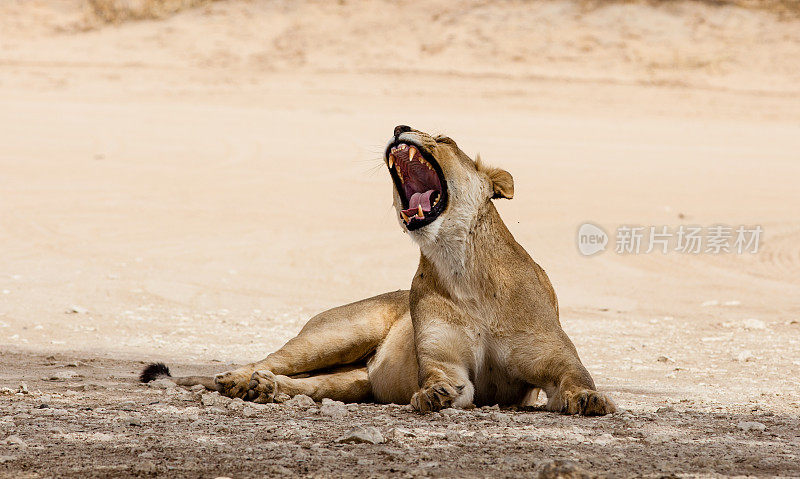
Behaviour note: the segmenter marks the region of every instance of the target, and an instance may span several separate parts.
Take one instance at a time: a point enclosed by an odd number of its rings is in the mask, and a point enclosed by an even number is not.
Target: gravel
[[[35,471],[41,477],[117,477],[140,476],[192,477],[415,477],[550,477],[715,476],[800,476],[799,418],[756,402],[737,407],[710,402],[671,400],[663,395],[642,404],[620,401],[621,412],[606,417],[570,417],[534,409],[487,407],[467,410],[447,409],[435,414],[417,414],[407,405],[349,404],[328,400],[313,405],[309,398],[295,397],[282,404],[258,404],[223,397],[214,392],[153,388],[136,382],[137,363],[99,359],[83,370],[86,378],[57,382],[40,380],[59,366],[35,360],[24,363],[12,353],[3,366],[9,384],[19,384],[23,377],[30,386],[28,395],[13,389],[0,400],[0,477],[15,477]]]

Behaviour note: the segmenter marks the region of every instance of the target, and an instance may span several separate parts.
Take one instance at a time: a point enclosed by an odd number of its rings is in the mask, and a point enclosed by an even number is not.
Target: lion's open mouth
[[[415,230],[432,222],[445,210],[447,198],[445,181],[440,166],[424,149],[416,145],[404,143],[396,143],[387,147],[386,157],[390,172],[402,203],[401,217],[409,230]]]

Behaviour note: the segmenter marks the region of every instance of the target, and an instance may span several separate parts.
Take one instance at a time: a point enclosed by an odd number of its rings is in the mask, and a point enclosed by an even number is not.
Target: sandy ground
[[[154,475],[195,477],[420,475],[472,477],[535,476],[549,460],[566,459],[593,473],[611,476],[800,476],[800,174],[800,21],[763,11],[678,1],[661,8],[626,2],[598,8],[565,1],[482,3],[219,1],[160,20],[101,25],[77,1],[12,1],[0,3],[0,350],[0,412],[0,476],[59,477]],[[548,272],[561,301],[562,321],[596,382],[629,412],[606,418],[563,417],[539,411],[479,410],[421,417],[400,406],[357,405],[331,417],[319,406],[253,406],[190,392],[137,385],[134,378],[145,361],[166,360],[176,373],[215,372],[262,357],[292,336],[311,315],[336,305],[409,285],[419,253],[400,231],[391,208],[391,184],[379,157],[395,124],[451,135],[463,149],[513,173],[517,196],[497,205],[515,237]],[[575,243],[576,228],[587,220],[612,231],[619,225],[762,225],[761,251],[753,255],[580,255]],[[387,442],[354,446],[334,441],[357,424],[378,427]]]

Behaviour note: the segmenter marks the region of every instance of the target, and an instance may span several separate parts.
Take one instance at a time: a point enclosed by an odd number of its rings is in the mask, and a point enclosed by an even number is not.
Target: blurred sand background
[[[132,377],[142,360],[157,359],[222,371],[225,364],[257,360],[295,334],[311,315],[337,305],[409,285],[419,253],[398,227],[391,206],[391,184],[381,160],[382,148],[397,123],[453,137],[463,149],[513,173],[517,196],[497,206],[515,237],[547,271],[559,296],[563,323],[598,384],[626,408],[643,411],[684,401],[701,410],[718,411],[753,407],[794,418],[800,413],[800,150],[800,15],[792,2],[378,1],[175,1],[154,10],[152,1],[4,0],[0,5],[0,344],[7,358],[3,381],[33,380],[24,371],[46,356],[126,360],[107,367],[120,377]],[[760,253],[753,255],[618,255],[610,251],[587,259],[576,251],[575,230],[587,220],[613,231],[618,225],[757,224],[765,228]]]

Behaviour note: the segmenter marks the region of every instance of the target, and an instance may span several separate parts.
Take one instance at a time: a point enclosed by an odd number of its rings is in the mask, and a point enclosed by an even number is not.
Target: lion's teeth
[[[424,213],[422,208],[421,205],[418,205],[418,215],[420,218],[424,218]]]
[[[407,223],[410,221],[409,217],[403,212],[401,210],[400,214],[404,222]]]
[[[393,155],[390,155],[389,158],[389,168],[393,168],[395,159]]]
[[[414,157],[417,152],[415,148],[413,147],[412,146],[409,150],[409,161],[413,161],[414,159]],[[423,161],[421,158],[420,161]]]

